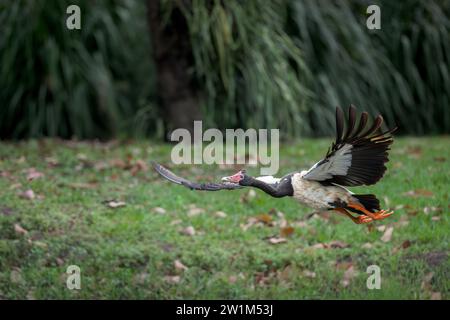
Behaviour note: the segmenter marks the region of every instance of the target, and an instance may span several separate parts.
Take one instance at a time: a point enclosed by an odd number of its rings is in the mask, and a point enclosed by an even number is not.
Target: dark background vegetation
[[[402,134],[437,134],[450,132],[450,114],[448,110],[450,96],[450,1],[388,1],[315,1],[311,0],[249,1],[205,1],[201,0],[159,1],[112,0],[108,1],[82,1],[13,0],[0,2],[0,139],[10,139],[49,136],[78,139],[151,136],[162,139],[165,133],[176,127],[190,127],[193,119],[204,119],[206,127],[281,128],[283,136],[326,135],[333,131],[333,111],[335,106],[353,104],[372,113],[381,112],[389,124],[397,123]],[[79,4],[82,12],[82,30],[69,31],[65,26],[66,9],[69,4]],[[367,30],[366,25],[366,7],[377,3],[381,8],[381,30]]]

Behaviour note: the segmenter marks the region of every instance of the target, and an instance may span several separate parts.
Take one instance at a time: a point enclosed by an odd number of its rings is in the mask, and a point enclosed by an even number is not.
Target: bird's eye
[[[240,177],[240,179],[244,179],[244,175],[241,174]]]

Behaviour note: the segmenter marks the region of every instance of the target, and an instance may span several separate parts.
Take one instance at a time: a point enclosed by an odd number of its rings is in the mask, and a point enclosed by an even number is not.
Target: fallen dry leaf
[[[46,157],[45,159],[45,163],[46,162],[48,167],[53,168],[51,167],[55,167],[59,165],[59,162],[56,158],[52,157]]]
[[[401,247],[404,249],[405,249],[411,246],[411,244],[412,244],[410,240],[406,240],[402,243]]]
[[[106,202],[106,206],[110,208],[117,208],[122,207],[126,205],[126,203],[122,201],[110,200]]]
[[[44,177],[44,174],[38,171],[35,168],[31,168],[27,170],[27,180],[30,181],[40,178]]]
[[[227,214],[225,212],[221,211],[216,211],[214,215],[219,218],[223,218],[227,217]]]
[[[315,249],[337,249],[346,248],[350,246],[348,244],[341,241],[332,241],[328,243],[318,243],[311,246],[310,248]]]
[[[369,249],[373,248],[373,244],[368,242],[366,243],[364,243],[361,247],[365,249]]]
[[[436,207],[432,206],[430,207],[426,206],[425,208],[424,206],[423,212],[427,215],[428,215],[433,212],[437,212],[439,213],[443,211],[444,210],[440,207]]]
[[[172,221],[171,220],[170,225],[176,225],[182,223],[182,220],[178,219]]]
[[[433,221],[438,221],[442,218],[439,216],[434,216],[430,219]]]
[[[293,234],[294,232],[294,228],[290,226],[286,226],[288,227],[282,227],[280,230],[280,235],[283,237],[287,237]]]
[[[272,223],[272,216],[271,216],[268,214],[261,214],[257,216],[256,217],[256,218],[258,221],[263,223],[267,225],[271,225]]]
[[[166,212],[166,210],[164,208],[160,207],[156,207],[152,209],[155,213],[161,214],[165,214]]]
[[[381,241],[386,242],[392,241],[391,240],[394,229],[395,228],[391,226],[389,227],[388,227],[381,238]]]
[[[174,266],[176,270],[180,271],[184,271],[188,270],[188,266],[187,268],[181,261],[177,259],[177,260],[174,261]]]
[[[191,205],[188,211],[187,215],[190,217],[196,216],[200,214],[201,213],[205,212],[205,209],[201,208],[195,207],[195,205]]]
[[[287,239],[286,238],[278,237],[272,237],[268,239],[269,243],[274,244],[278,244],[287,242]]]
[[[335,240],[337,241],[331,241],[330,243],[324,244],[329,248],[346,248],[350,246],[346,243],[341,241]]]
[[[16,233],[26,235],[24,234],[28,234],[28,231],[22,227],[18,224],[14,224],[14,229]]]
[[[312,271],[308,270],[305,270],[301,273],[306,277],[310,278],[314,278],[316,277],[316,273]]]
[[[189,226],[181,230],[181,233],[185,235],[192,236],[194,236],[196,232],[193,226]]]
[[[174,276],[165,276],[164,279],[166,282],[173,284],[176,284],[180,282],[181,278],[180,276],[176,275]]]
[[[382,226],[378,226],[376,229],[381,232],[384,232],[386,229],[386,225],[380,225]]]
[[[19,193],[19,197],[24,199],[31,200],[35,199],[36,196],[35,195],[34,191],[30,189],[27,190],[23,192]]]

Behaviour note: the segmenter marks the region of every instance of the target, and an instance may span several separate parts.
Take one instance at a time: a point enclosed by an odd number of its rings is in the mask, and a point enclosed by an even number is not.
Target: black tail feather
[[[366,209],[372,212],[375,212],[380,210],[380,206],[379,201],[374,194],[364,194],[362,195],[353,195]]]

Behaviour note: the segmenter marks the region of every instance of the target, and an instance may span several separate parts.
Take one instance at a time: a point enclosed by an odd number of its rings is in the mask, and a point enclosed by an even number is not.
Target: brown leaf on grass
[[[26,176],[28,181],[31,181],[40,178],[44,177],[44,175],[43,173],[38,171],[34,168],[29,168],[27,171],[27,176]]]
[[[138,159],[133,164],[130,171],[133,176],[135,176],[138,172],[142,171],[146,171],[148,170],[148,166],[145,161]]]
[[[287,242],[287,239],[282,237],[271,237],[268,239],[269,243],[274,244],[278,244]]]
[[[164,279],[166,282],[173,284],[178,284],[180,282],[181,278],[181,277],[177,275],[173,276],[169,275],[170,276],[165,276]]]
[[[402,243],[401,247],[404,249],[409,248],[411,246],[412,242],[410,240],[406,240]]]
[[[107,207],[111,208],[115,209],[113,208],[118,208],[126,206],[126,203],[122,201],[112,200],[107,200],[105,203]]]
[[[364,249],[369,249],[373,248],[373,244],[368,242],[364,243],[361,247]]]
[[[16,233],[24,235],[28,234],[28,230],[27,230],[18,224],[14,224],[14,229]]]
[[[387,228],[380,240],[384,242],[388,242],[391,241],[392,236],[394,229],[395,228],[391,226]]]
[[[423,210],[423,212],[427,215],[433,212],[435,212],[439,213],[443,211],[444,210],[440,207],[431,206],[431,207],[426,206]]]
[[[273,219],[269,214],[259,214],[261,215],[256,216],[256,218],[258,221],[263,223],[267,225],[272,225]]]
[[[227,214],[225,212],[221,211],[216,211],[214,215],[219,218],[226,218],[227,216]]]
[[[446,160],[446,158],[444,157],[434,157],[433,160],[439,162],[445,162]]]
[[[204,210],[206,209],[196,207],[193,203],[191,206],[190,204],[187,215],[190,217],[196,216],[206,211]]]
[[[433,197],[434,195],[432,191],[424,189],[418,189],[414,190],[411,190],[407,192],[403,193],[403,195],[411,197]]]
[[[123,169],[127,167],[127,166],[126,162],[121,159],[111,159],[109,162],[111,166],[116,168]]]
[[[315,249],[337,249],[346,248],[350,246],[346,243],[341,241],[332,241],[328,243],[318,243],[311,246],[310,248]]]
[[[29,189],[23,192],[18,193],[19,197],[24,199],[31,200],[35,199],[36,196],[33,190],[31,189]]]
[[[53,168],[58,166],[59,164],[59,163],[58,159],[57,159],[53,157],[46,157],[45,159],[45,163],[46,162],[48,167]]]
[[[306,277],[310,278],[314,278],[316,277],[316,273],[312,271],[308,270],[305,270],[301,273]]]
[[[170,225],[176,225],[182,223],[182,220],[178,219],[172,221],[171,220]]]
[[[189,226],[181,230],[181,233],[188,236],[193,236],[197,233],[196,232],[193,226]]]
[[[188,267],[184,265],[181,261],[177,259],[177,260],[174,261],[174,266],[177,271],[184,271],[188,270]]]
[[[156,207],[152,209],[155,213],[161,214],[165,214],[166,213],[166,209],[165,209],[161,207]]]
[[[422,155],[422,148],[418,146],[410,146],[406,149],[406,153],[410,155],[413,158],[417,159],[421,157]]]
[[[295,230],[293,227],[289,226],[285,227],[282,227],[280,230],[280,235],[283,237],[287,237],[293,234]]]
[[[432,292],[431,295],[430,300],[442,300],[442,296],[440,292]]]
[[[349,247],[349,244],[346,243],[341,241],[335,240],[337,241],[332,241],[326,244],[328,248],[333,248],[331,249],[338,248],[345,248]]]
[[[246,224],[240,224],[240,226],[243,231],[247,231],[249,228],[258,223],[258,220],[256,218],[252,217],[248,218],[248,219]]]

